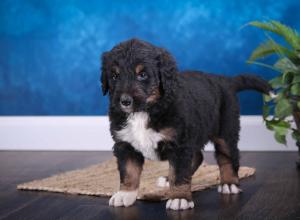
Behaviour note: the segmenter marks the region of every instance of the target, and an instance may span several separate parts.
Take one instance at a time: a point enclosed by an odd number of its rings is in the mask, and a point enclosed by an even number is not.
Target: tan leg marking
[[[168,209],[177,210],[184,210],[194,208],[194,202],[192,201],[191,184],[191,178],[184,181],[185,183],[178,185],[175,184],[176,176],[174,168],[170,165],[169,170],[169,179],[170,187],[169,198],[166,204],[166,208]]]
[[[184,185],[180,185],[172,186],[171,184],[170,191],[169,197],[172,199],[177,198],[184,198],[189,201],[193,200],[192,199],[191,186],[191,184],[182,184]]]
[[[125,174],[124,182],[120,184],[120,190],[129,191],[136,190],[139,186],[141,173],[142,171],[142,167],[138,165],[134,161],[130,160],[128,160],[125,168],[126,169]]]
[[[229,148],[225,141],[222,139],[215,138],[214,141],[219,146],[218,151],[221,152],[216,155],[217,162],[220,170],[221,184],[227,183],[225,184],[230,184],[234,183],[235,184],[239,184],[239,180],[238,177],[233,170],[231,162],[228,158],[229,156],[230,158]]]
[[[187,180],[188,183],[179,185],[175,185],[175,171],[173,167],[171,165],[169,168],[169,174],[168,178],[170,186],[170,192],[169,197],[172,198],[184,198],[191,202],[192,199],[191,186],[190,179],[189,181]]]
[[[131,160],[126,161],[125,170],[125,176],[123,182],[120,183],[120,188],[118,192],[117,192],[110,198],[109,203],[110,206],[114,206],[116,207],[123,206],[127,207],[132,205],[136,200],[138,194],[138,190],[140,180],[140,176],[142,171],[142,167],[140,166],[135,162]]]

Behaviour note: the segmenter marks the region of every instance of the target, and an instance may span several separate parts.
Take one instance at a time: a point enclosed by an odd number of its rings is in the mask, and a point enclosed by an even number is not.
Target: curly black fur
[[[171,139],[160,141],[157,146],[156,153],[160,159],[167,159],[174,168],[176,175],[175,183],[180,184],[190,181],[192,170],[191,166],[193,155],[200,153],[205,144],[209,141],[215,142],[216,154],[225,154],[231,162],[233,170],[237,173],[239,166],[239,152],[237,147],[240,127],[239,116],[239,106],[236,93],[246,89],[251,89],[268,94],[271,89],[267,82],[257,76],[251,75],[240,75],[236,77],[228,77],[203,73],[198,71],[186,71],[179,73],[174,58],[166,50],[137,39],[132,39],[119,44],[110,51],[103,54],[102,59],[102,74],[101,78],[103,94],[109,93],[110,102],[109,109],[109,114],[112,136],[116,143],[114,148],[115,154],[120,161],[124,161],[127,155],[131,157],[138,156],[137,160],[142,165],[141,153],[137,153],[136,147],[119,139],[116,133],[126,126],[128,116],[136,112],[146,112],[149,116],[148,127],[157,132],[170,127],[174,132]],[[130,110],[124,110],[120,105],[120,96],[125,93],[133,97],[133,104]],[[143,64],[143,73],[148,77],[139,81],[135,69],[138,64]],[[229,155],[223,152],[216,139],[223,140],[229,147]],[[147,101],[151,95],[154,101]],[[123,163],[119,162],[120,171]]]

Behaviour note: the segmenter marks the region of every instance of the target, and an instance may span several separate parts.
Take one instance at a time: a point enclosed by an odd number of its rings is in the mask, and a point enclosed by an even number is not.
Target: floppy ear
[[[101,73],[101,82],[102,92],[104,96],[106,95],[108,91],[109,85],[107,74],[106,68],[107,52],[103,53],[101,58],[102,62]]]
[[[178,72],[177,67],[175,60],[171,55],[169,52],[164,49],[160,48],[159,51],[159,60],[158,65],[160,81],[163,92],[163,95],[166,97],[170,96],[175,90],[177,76]]]

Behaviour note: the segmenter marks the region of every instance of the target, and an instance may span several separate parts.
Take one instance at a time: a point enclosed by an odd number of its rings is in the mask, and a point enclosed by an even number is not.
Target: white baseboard
[[[109,124],[108,117],[104,116],[78,116],[74,117],[64,116],[58,117],[54,116],[40,117],[42,116],[32,117],[19,117],[0,117],[0,150],[55,150],[90,151],[111,150],[113,143],[109,131]],[[241,116],[241,128],[239,147],[240,150],[249,151],[296,151],[297,147],[291,138],[288,139],[288,146],[281,145],[276,142],[273,137],[273,133],[265,128],[261,116]],[[204,148],[207,150],[213,150],[213,146],[210,144]]]

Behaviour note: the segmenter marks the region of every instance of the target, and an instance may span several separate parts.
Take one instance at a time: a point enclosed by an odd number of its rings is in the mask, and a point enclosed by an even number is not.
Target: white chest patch
[[[127,120],[127,124],[122,130],[115,132],[119,140],[125,141],[131,144],[134,148],[142,153],[145,158],[153,160],[158,160],[158,157],[155,151],[158,142],[164,139],[164,135],[151,129],[152,128],[147,128],[149,119],[148,113],[144,112],[137,112],[129,115]]]

